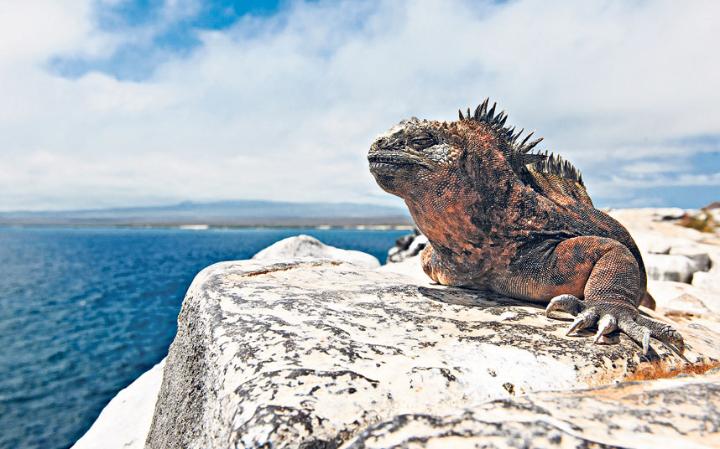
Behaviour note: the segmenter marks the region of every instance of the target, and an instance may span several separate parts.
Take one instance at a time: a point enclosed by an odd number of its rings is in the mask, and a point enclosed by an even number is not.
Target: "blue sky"
[[[285,6],[281,0],[229,1],[177,2],[179,9],[184,10],[169,20],[163,15],[167,2],[159,1],[128,0],[108,5],[94,3],[92,15],[98,27],[109,32],[126,33],[163,23],[163,27],[147,39],[121,46],[111,53],[92,58],[61,55],[49,60],[49,68],[64,77],[78,77],[92,71],[100,71],[122,80],[141,81],[151,76],[154,69],[160,64],[172,58],[185,56],[202,43],[198,38],[198,30],[221,30],[229,28],[244,16],[254,16],[261,17],[275,14]]]
[[[699,207],[720,198],[720,59],[711,57],[720,38],[720,5],[716,2],[630,2],[603,0],[584,2],[429,0],[302,1],[98,0],[34,0],[0,4],[0,135],[0,210],[77,208],[160,204],[178,201],[250,198],[307,201],[347,201],[401,204],[376,186],[366,168],[365,154],[373,137],[408,116],[453,121],[458,107],[472,106],[489,96],[510,113],[510,122],[545,136],[544,149],[561,153],[581,169],[597,205],[614,207],[665,206]]]

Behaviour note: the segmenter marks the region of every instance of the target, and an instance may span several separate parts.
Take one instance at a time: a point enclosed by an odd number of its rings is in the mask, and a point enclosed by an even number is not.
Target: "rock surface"
[[[547,448],[674,448],[720,448],[720,376],[714,375],[703,378],[689,377],[658,381],[625,383],[617,386],[567,392],[532,393],[520,398],[493,401],[457,414],[444,416],[415,414],[398,416],[369,428],[348,445],[348,449],[446,447],[518,448],[538,447]]]
[[[560,410],[529,407],[528,399],[486,404],[534,392],[586,388],[636,377],[655,377],[683,367],[683,362],[662,348],[643,358],[635,345],[623,336],[619,345],[594,346],[589,338],[565,338],[566,322],[545,319],[542,307],[480,292],[434,286],[402,274],[365,269],[340,261],[308,260],[269,263],[261,260],[215,264],[199,273],[188,292],[179,319],[179,329],[167,359],[164,378],[147,442],[147,448],[303,447],[328,449],[353,444],[357,447],[385,447],[396,441],[400,448],[424,446],[407,437],[412,433],[439,435],[432,418],[422,418],[419,423],[405,422],[401,415],[433,415],[439,425],[449,427],[442,441],[470,444],[472,434],[497,431],[504,441],[524,441],[536,434],[560,448],[558,441],[590,441],[624,445],[631,428],[627,416],[635,416],[635,425],[644,436],[657,427],[655,421],[672,422],[685,414],[673,406],[678,395],[653,395],[643,387],[636,394],[648,394],[651,409],[663,412],[659,418],[641,410],[635,415],[624,415],[606,403],[602,412],[610,417],[605,430],[583,432],[558,420],[582,423],[592,419],[592,402],[585,411],[565,410],[581,399],[552,399]],[[676,323],[688,343],[687,357],[700,366],[720,356],[719,333],[707,327],[699,329]],[[680,430],[704,428],[705,437],[717,438],[717,423],[697,418],[698,412],[678,424]],[[486,407],[505,413],[508,425],[484,424]],[[504,409],[514,407],[534,416],[530,429]],[[390,439],[379,445],[368,427],[386,422],[383,434]],[[672,437],[689,445],[695,444],[695,433],[682,436],[679,431]],[[472,416],[471,421],[448,425],[453,416],[462,416],[466,409]],[[617,438],[606,429],[618,426]],[[452,441],[447,435],[460,432]]]
[[[143,374],[130,385],[117,394],[102,411],[93,425],[74,445],[72,449],[143,449],[153,417],[155,406],[163,375],[164,360]]]
[[[313,258],[339,260],[351,263],[362,267],[371,268],[376,268],[380,266],[379,260],[372,255],[359,251],[347,250],[341,249],[327,245],[315,238],[307,235],[298,235],[281,240],[262,250],[253,256],[253,260],[283,260],[303,258]]]

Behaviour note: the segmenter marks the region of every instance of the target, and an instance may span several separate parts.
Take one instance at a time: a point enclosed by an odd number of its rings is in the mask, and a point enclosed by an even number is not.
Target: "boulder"
[[[659,345],[646,357],[623,335],[618,345],[597,346],[587,337],[566,338],[568,322],[546,319],[543,307],[481,292],[437,286],[401,274],[367,269],[337,260],[304,260],[284,263],[254,260],[216,264],[200,272],[189,289],[178,320],[178,333],[170,349],[147,443],[148,449],[254,447],[335,448],[345,444],[370,447],[366,436],[380,423],[386,423],[385,433],[404,423],[402,416],[428,416],[457,434],[454,443],[471,444],[475,425],[445,421],[445,417],[464,416],[466,410],[482,410],[471,419],[486,420],[485,407],[502,412],[505,404],[531,416],[529,430],[523,430],[522,416],[506,414],[510,436],[545,432],[555,445],[564,438],[595,439],[605,425],[608,435],[639,429],[664,429],[666,422],[678,425],[672,440],[695,445],[696,429],[705,426],[705,433],[717,438],[717,428],[704,421],[674,421],[675,417],[702,414],[701,403],[678,403],[674,396],[654,396],[641,406],[658,412],[621,415],[618,407],[605,404],[599,413],[616,416],[596,424],[595,430],[583,433],[576,428],[591,419],[598,402],[588,401],[557,399],[558,410],[526,409],[524,400],[510,400],[532,392],[585,388],[642,377],[657,377],[685,371],[702,371],[720,356],[719,335],[714,330],[675,323],[686,339],[691,367]],[[404,428],[395,441],[404,442],[415,427],[420,438],[429,431],[424,417],[421,424]],[[570,410],[579,404],[588,404],[586,411]],[[634,387],[638,396],[646,387]],[[634,426],[625,416],[635,416]],[[485,430],[499,427],[491,423]]]
[[[285,260],[301,258],[314,258],[338,260],[348,262],[360,266],[368,268],[376,268],[380,266],[379,261],[372,255],[359,251],[347,250],[341,249],[327,245],[312,236],[304,235],[298,235],[281,240],[260,251],[252,257],[256,260]]]
[[[652,280],[681,282],[686,283],[690,283],[693,275],[697,270],[697,264],[688,257],[680,255],[646,254],[642,256],[645,264],[648,279]]]
[[[155,406],[163,376],[164,360],[151,369],[144,373],[131,384],[120,392],[107,404],[89,430],[74,444],[73,449],[143,449],[153,417]]]
[[[709,271],[711,264],[710,255],[701,248],[696,245],[690,245],[687,244],[683,245],[673,245],[668,253],[671,255],[680,255],[689,258],[694,264],[693,271]]]

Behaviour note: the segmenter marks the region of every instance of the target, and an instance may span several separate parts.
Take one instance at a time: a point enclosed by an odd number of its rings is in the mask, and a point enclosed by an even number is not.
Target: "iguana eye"
[[[433,136],[429,134],[423,134],[412,137],[409,142],[412,147],[418,149],[422,149],[427,148],[436,144],[437,140]]]

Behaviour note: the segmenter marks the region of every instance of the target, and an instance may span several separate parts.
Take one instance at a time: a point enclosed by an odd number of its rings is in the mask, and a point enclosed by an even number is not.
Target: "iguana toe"
[[[668,348],[680,356],[684,358],[683,354],[685,347],[682,335],[669,325],[656,321],[641,315],[637,316],[636,321],[650,331],[651,336],[659,341]]]
[[[597,323],[599,316],[597,312],[591,308],[587,308],[579,314],[571,325],[566,334],[566,335],[570,336],[572,333],[591,327]]]
[[[599,315],[594,311],[588,308],[585,303],[575,296],[568,294],[564,294],[552,298],[545,310],[546,317],[553,317],[553,312],[564,312],[576,317],[565,335],[569,335],[575,332],[593,326],[598,320]]]
[[[574,316],[576,316],[585,309],[585,304],[578,298],[569,294],[564,294],[552,298],[546,308],[545,313],[547,317],[551,317],[551,313],[555,311],[565,312]]]
[[[650,347],[649,343],[651,337],[656,339],[666,347],[683,359],[688,360],[683,356],[684,348],[684,341],[680,333],[668,325],[653,320],[638,314],[634,317],[626,317],[620,320],[619,325],[620,329],[643,348],[643,354],[647,355]]]
[[[614,316],[606,314],[602,316],[598,323],[598,329],[593,343],[600,344],[612,344],[618,341],[616,330],[618,329],[617,320]]]
[[[633,317],[624,317],[620,320],[619,325],[620,329],[634,341],[642,347],[644,356],[648,354],[650,348],[649,343],[651,335],[651,331],[647,328],[637,323]]]

